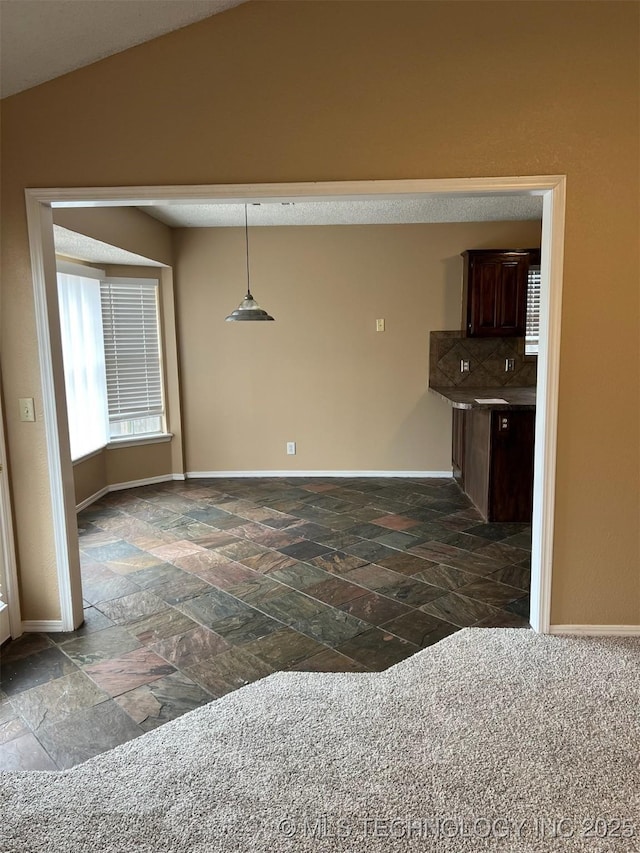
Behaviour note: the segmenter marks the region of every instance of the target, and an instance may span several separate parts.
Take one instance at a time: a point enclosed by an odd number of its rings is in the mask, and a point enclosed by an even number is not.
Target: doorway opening
[[[540,339],[536,403],[531,600],[530,622],[535,631],[549,632],[550,618],[556,447],[565,185],[564,175],[538,177],[344,182],[331,183],[68,189],[27,189],[26,198],[42,382],[61,614],[59,630],[73,630],[81,621],[82,605],[75,510],[64,398],[64,378],[58,330],[54,327],[58,314],[52,207],[142,207],[159,204],[194,203],[227,203],[380,199],[408,201],[424,197],[503,197],[527,194],[543,197],[540,308]]]

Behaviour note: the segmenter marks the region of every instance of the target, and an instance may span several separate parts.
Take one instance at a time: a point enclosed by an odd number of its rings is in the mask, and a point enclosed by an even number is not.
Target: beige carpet
[[[640,850],[640,640],[542,637],[525,630],[466,629],[380,674],[323,674],[277,673],[68,771],[0,774],[0,852],[23,853],[216,853],[220,851],[300,851],[356,853],[367,851],[509,851],[587,851],[591,853],[632,853]]]

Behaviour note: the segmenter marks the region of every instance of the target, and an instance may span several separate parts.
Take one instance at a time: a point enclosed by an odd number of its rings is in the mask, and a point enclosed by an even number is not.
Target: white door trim
[[[3,397],[0,389],[0,533],[2,552],[0,556],[1,563],[0,574],[4,595],[5,605],[2,620],[6,615],[8,623],[8,632],[11,638],[15,639],[22,634],[22,628],[13,525],[12,505],[8,479],[8,470],[6,446],[4,428]],[[0,641],[7,639],[3,628]]]
[[[74,188],[42,188],[26,189],[25,194],[43,203],[58,207],[141,206],[173,201],[235,203],[257,198],[263,201],[279,201],[286,197],[303,200],[356,198],[381,199],[395,197],[409,199],[431,194],[447,195],[451,194],[466,195],[478,194],[505,195],[512,193],[529,193],[543,195],[567,179],[562,175],[548,176],[438,179],[422,179],[252,184],[193,185]]]
[[[75,503],[73,471],[69,446],[66,406],[57,403],[65,398],[57,291],[56,266],[53,236],[53,222],[51,206],[40,202],[27,191],[27,214],[35,306],[35,314],[42,390],[43,414],[46,440],[60,609],[60,621],[63,631],[72,631],[82,620],[82,599],[79,567],[77,525],[70,522],[75,515]]]
[[[426,194],[455,195],[530,193],[543,196],[543,233],[541,271],[541,341],[538,364],[531,596],[531,625],[537,632],[549,633],[550,625],[557,435],[558,387],[560,350],[561,300],[566,176],[557,175],[483,178],[395,180],[306,183],[29,189],[25,189],[36,310],[52,497],[54,529],[63,630],[72,630],[74,612],[78,613],[78,585],[70,575],[69,556],[77,545],[75,530],[68,522],[76,517],[68,447],[61,454],[60,437],[66,435],[66,416],[56,404],[56,371],[51,363],[59,360],[59,353],[52,352],[49,316],[56,289],[50,207],[139,206],[170,201],[234,202],[251,200],[377,198],[412,199]]]
[[[560,348],[563,274],[566,182],[562,179],[543,199],[543,211],[541,269],[540,342],[538,354],[534,470],[532,561],[530,619],[533,629],[540,633],[550,633],[555,500]]]

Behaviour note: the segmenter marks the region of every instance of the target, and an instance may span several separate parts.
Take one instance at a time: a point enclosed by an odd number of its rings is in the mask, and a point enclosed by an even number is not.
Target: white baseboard
[[[188,479],[242,478],[299,477],[345,478],[362,477],[377,477],[427,479],[448,478],[452,477],[452,471],[348,471],[344,470],[334,471],[297,471],[275,470],[262,470],[258,471],[196,471],[183,474],[170,474],[113,484],[106,486],[84,500],[75,507],[78,513],[111,492],[172,481],[184,481]]]
[[[109,493],[126,489],[172,481],[183,481],[187,478],[185,474],[168,474],[154,477],[114,484],[104,487],[94,494],[84,500],[76,506],[76,512],[78,513]]]
[[[550,625],[550,634],[568,634],[582,636],[640,636],[640,625],[582,625],[569,624],[565,625]]]
[[[94,494],[82,501],[81,503],[76,505],[76,512],[78,513],[95,502],[101,498],[105,495],[109,493],[109,486],[103,488]]]
[[[189,471],[186,475],[188,479],[209,478],[244,478],[299,477],[344,478],[372,477],[407,478],[417,479],[434,478],[452,478],[452,470],[440,471],[420,471],[358,470],[267,470],[245,471],[231,470],[229,471]]]
[[[175,475],[171,474],[167,474],[138,480],[128,481],[115,484],[110,484],[107,491],[111,492],[144,486],[157,484],[165,482],[173,481]]]
[[[63,631],[63,625],[62,620],[24,620],[22,623],[22,629],[24,633],[55,633]]]

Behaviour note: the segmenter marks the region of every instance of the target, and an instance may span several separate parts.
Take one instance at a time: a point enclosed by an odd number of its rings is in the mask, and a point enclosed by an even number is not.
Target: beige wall
[[[76,506],[100,493],[108,486],[105,462],[106,449],[102,449],[89,457],[75,462],[73,466],[73,471]]]
[[[125,447],[110,447],[73,464],[73,470],[76,504],[79,505],[84,501],[100,493],[109,486],[121,486],[122,484],[172,474],[171,442],[163,442]]]
[[[326,470],[442,471],[451,469],[451,409],[428,391],[429,331],[460,327],[463,249],[469,248],[540,245],[540,225],[536,222],[252,228],[250,238],[251,281],[254,296],[276,319],[275,324],[225,324],[224,318],[238,303],[246,290],[244,229],[177,229],[174,248],[187,471]],[[385,318],[386,332],[375,333],[375,318]],[[286,456],[285,444],[296,440],[297,455]]]
[[[118,448],[108,448],[105,452],[105,464],[106,480],[108,485],[115,485],[171,474],[171,449],[169,441],[149,444]]]
[[[223,183],[556,174],[568,175],[552,609],[553,623],[640,623],[640,587],[638,527],[639,418],[638,297],[638,4],[622,2],[361,2],[251,2],[3,101],[2,142],[3,159],[2,362],[25,618],[56,618],[58,611],[50,505],[23,187]],[[35,424],[20,424],[15,400],[34,395],[40,418]],[[72,118],[81,114],[82,125],[102,128],[88,142]]]
[[[171,265],[171,228],[136,208],[118,207],[116,208],[93,208],[89,209],[75,208],[54,208],[53,213],[54,224],[141,256],[167,265]]]

